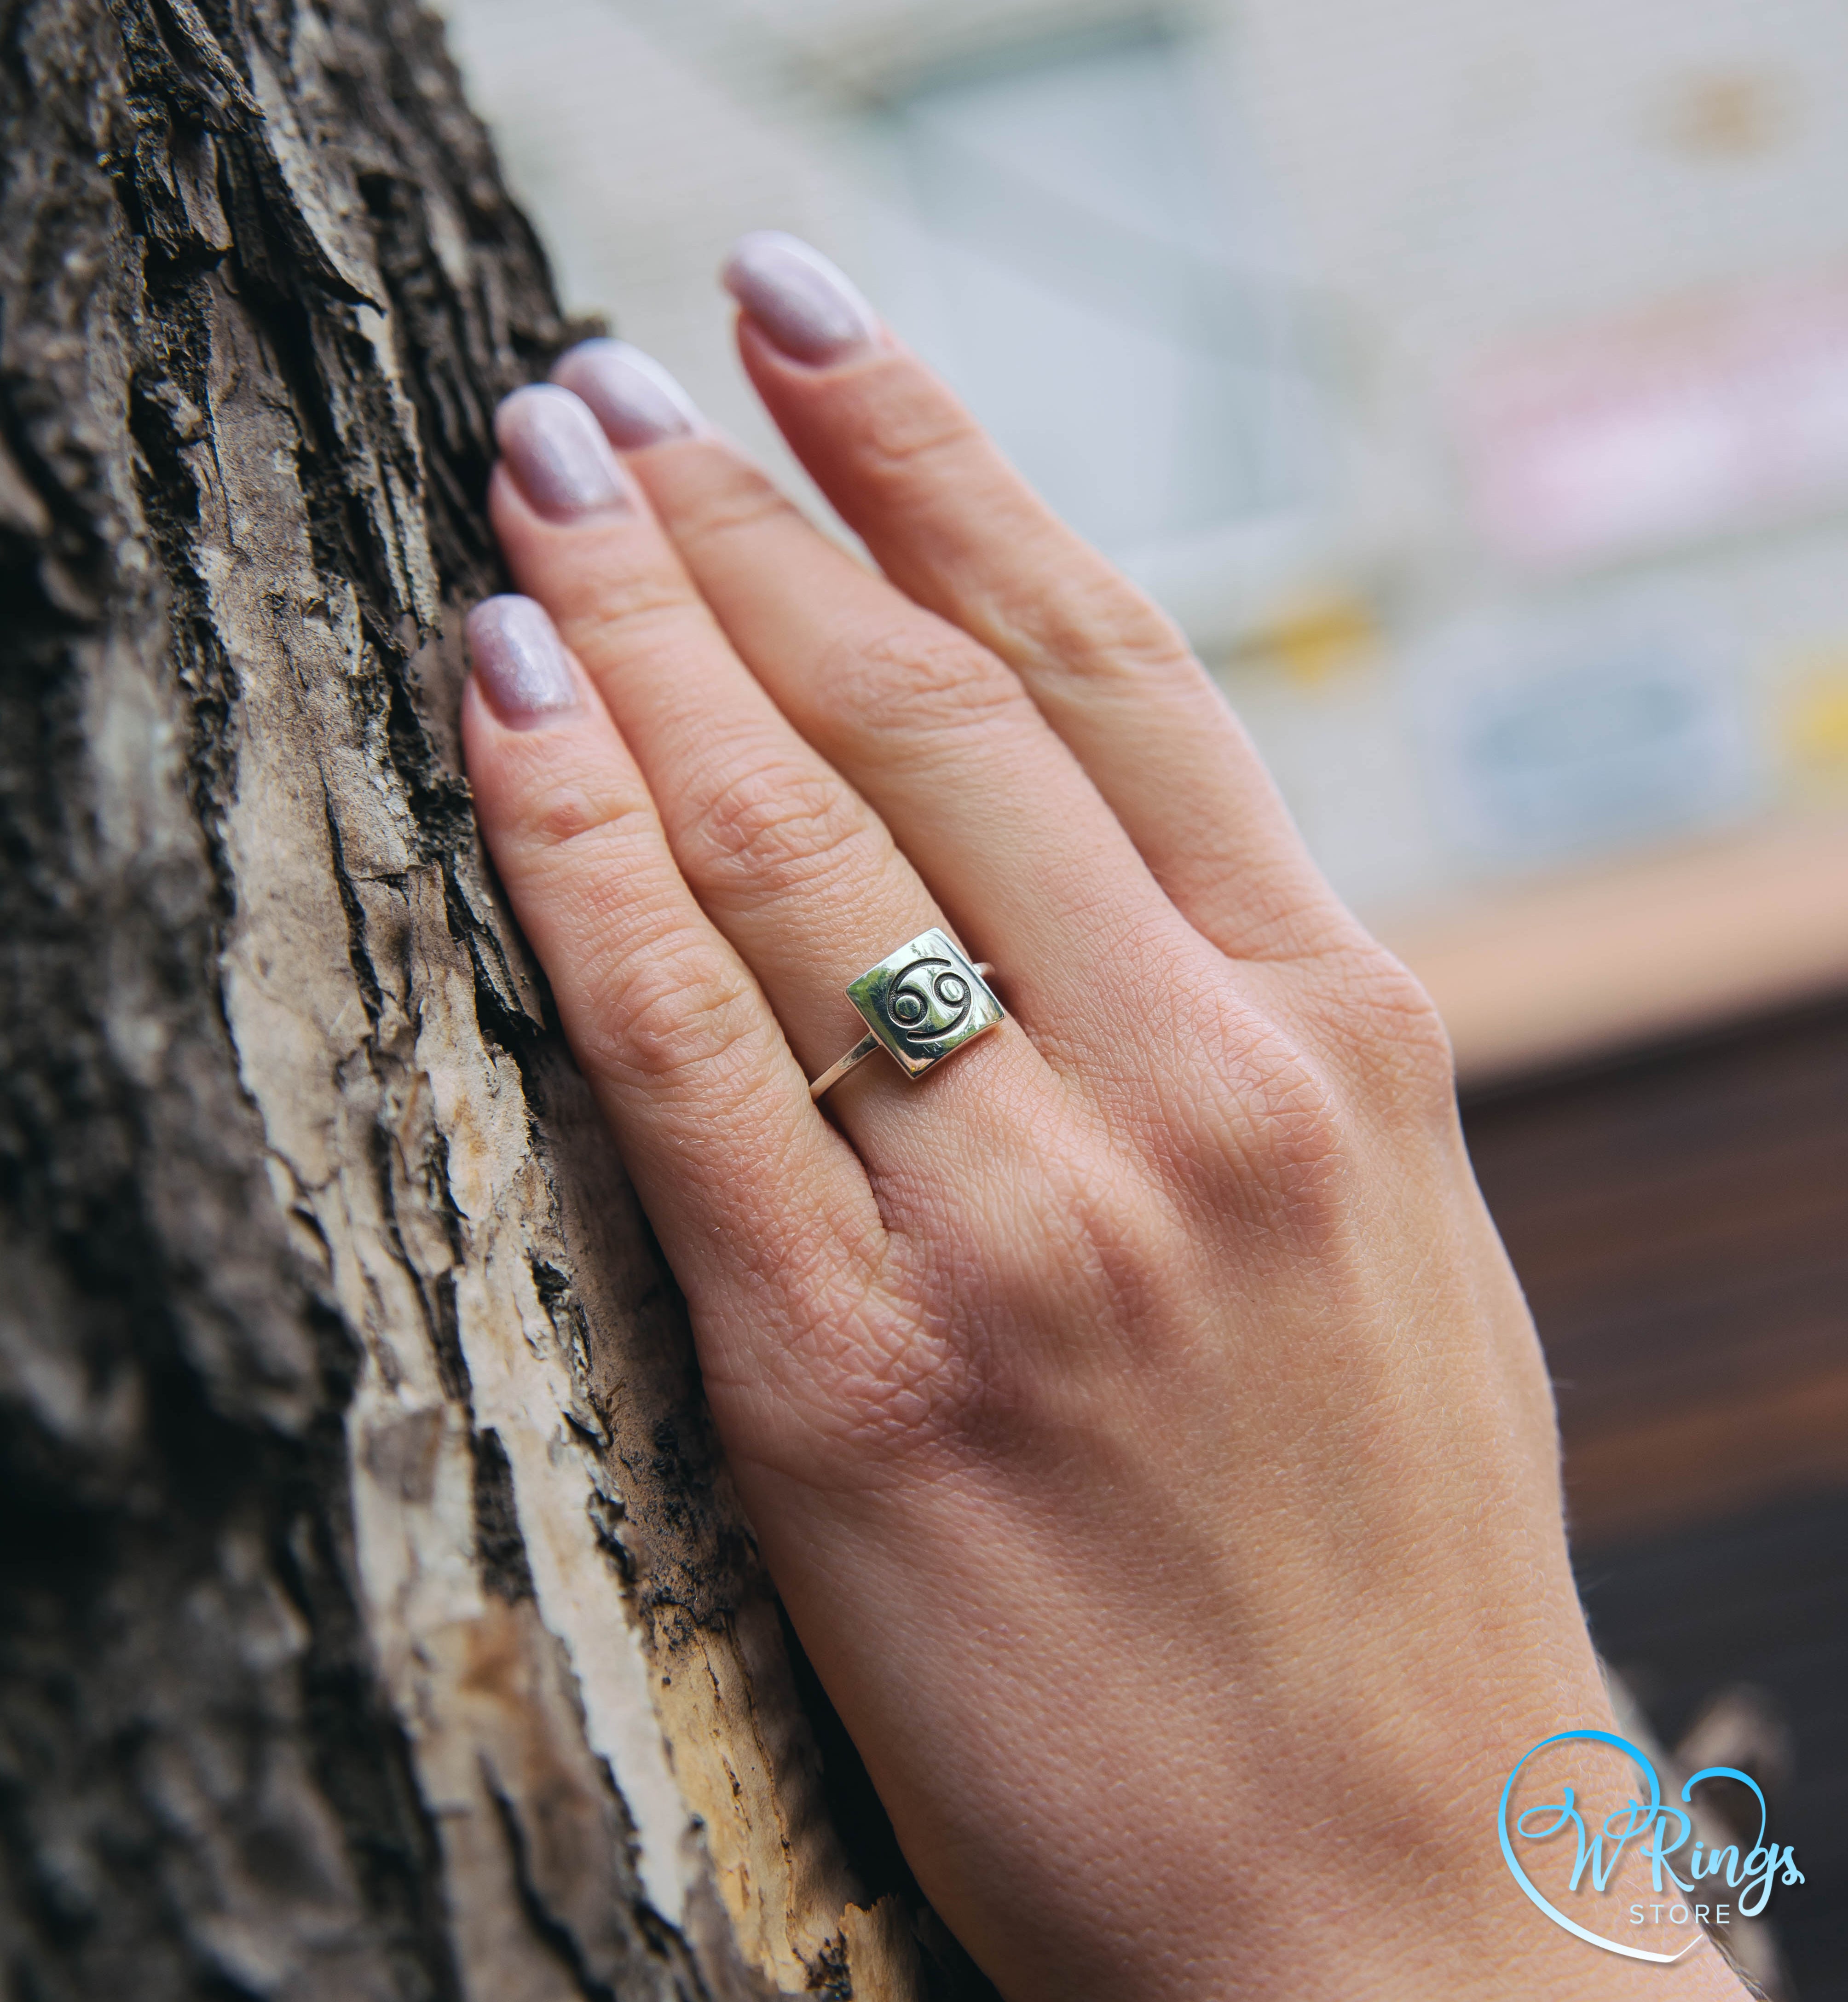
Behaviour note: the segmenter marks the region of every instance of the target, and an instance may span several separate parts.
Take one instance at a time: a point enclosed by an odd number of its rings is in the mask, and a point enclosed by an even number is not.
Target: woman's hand
[[[813,252],[772,235],[747,239],[730,268],[745,366],[787,439],[884,571],[876,576],[818,533],[632,349],[591,342],[503,407],[491,510],[521,598],[495,599],[473,616],[466,755],[489,846],[690,1306],[711,1407],[775,1579],[933,1903],[1010,1998],[1736,1994],[1710,1955],[1671,1971],[1595,1958],[1520,1898],[1495,1849],[1494,1808],[1510,1767],[1549,1732],[1609,1719],[1564,1550],[1552,1400],[1530,1320],[1476,1190],[1458,1132],[1445,1032],[1419,986],[1341,907],[1309,862],[1241,729],[1166,619],[1037,504],[954,400]],[[881,1054],[814,1105],[805,1084],[861,1037],[846,982],[933,924],[989,961],[1011,1019],[913,1084]]]

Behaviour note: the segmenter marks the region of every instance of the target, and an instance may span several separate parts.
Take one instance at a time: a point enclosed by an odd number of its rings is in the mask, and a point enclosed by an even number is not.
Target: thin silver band
[[[808,1087],[811,1101],[818,1101],[824,1094],[843,1077],[881,1047],[878,1038],[869,1031],[853,1048],[812,1082]]]
[[[847,1053],[815,1079],[808,1087],[811,1101],[818,1102],[829,1089],[882,1047],[878,1037],[870,1032]],[[995,969],[991,962],[975,962],[975,971],[985,980],[992,977]]]

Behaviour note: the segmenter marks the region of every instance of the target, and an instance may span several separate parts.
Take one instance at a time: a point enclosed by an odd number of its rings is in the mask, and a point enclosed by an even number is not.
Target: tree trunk
[[[859,1770],[785,1631],[710,1438],[681,1305],[484,864],[455,756],[459,610],[497,584],[481,511],[493,406],[565,338],[539,250],[507,198],[429,16],[404,0],[0,0],[0,705],[7,996],[0,1352],[0,1964],[9,2002],[139,1997],[891,1997],[977,1993],[975,1979],[917,1898]]]

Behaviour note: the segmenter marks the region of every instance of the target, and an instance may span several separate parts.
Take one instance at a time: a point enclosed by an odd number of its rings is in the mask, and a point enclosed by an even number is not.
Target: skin
[[[743,361],[783,434],[880,567],[876,575],[820,535],[721,439],[701,433],[626,454],[636,504],[574,522],[546,519],[497,468],[491,513],[516,588],[548,609],[583,676],[577,706],[511,727],[472,684],[464,713],[468,766],[490,849],[690,1306],[711,1408],[778,1587],[933,1903],[1011,2002],[1250,1996],[1735,1997],[1742,1990],[1708,1950],[1673,1969],[1625,1963],[1571,1939],[1520,1897],[1494,1845],[1495,1802],[1515,1760],[1552,1731],[1613,1723],[1567,1563],[1553,1400],[1532,1326],[1464,1154],[1444,1028],[1418,984],[1341,906],[1306,855],[1243,731],[1166,618],[1042,508],[941,385],[887,335],[832,364],[791,361],[744,321]],[[1010,1020],[913,1085],[879,1057],[813,1107],[804,1085],[860,1036],[846,981],[933,923],[993,962]]]

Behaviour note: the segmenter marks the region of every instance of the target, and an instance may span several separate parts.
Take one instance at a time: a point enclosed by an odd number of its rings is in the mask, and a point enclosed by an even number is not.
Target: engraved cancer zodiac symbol
[[[915,962],[887,989],[884,1003],[885,1015],[901,1038],[909,1046],[919,1048],[954,1032],[968,1017],[975,998],[970,982],[942,958],[929,958]]]

